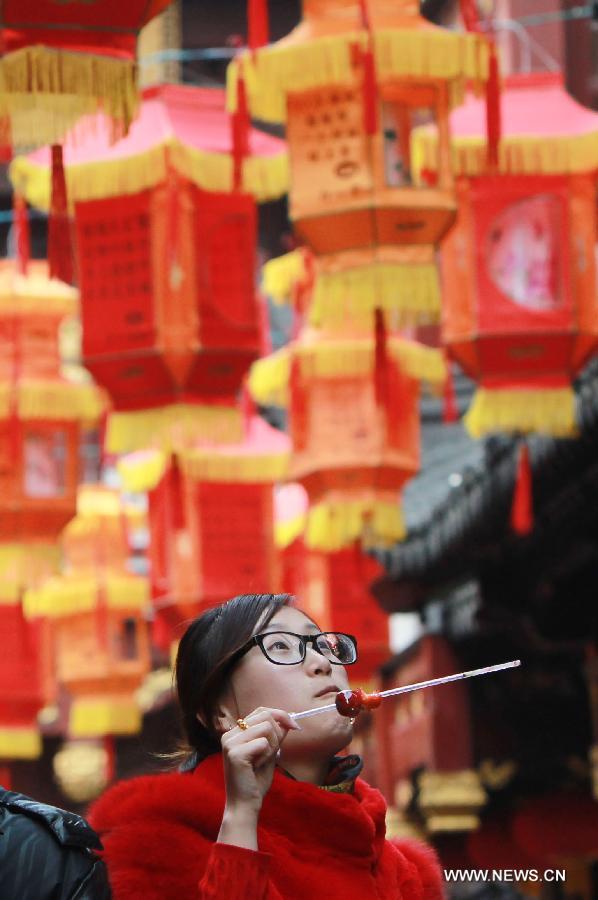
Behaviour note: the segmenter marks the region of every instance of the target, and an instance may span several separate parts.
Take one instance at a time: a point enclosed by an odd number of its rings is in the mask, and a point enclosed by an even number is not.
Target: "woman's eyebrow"
[[[282,623],[274,621],[267,624],[267,629],[269,630],[274,628],[277,629],[287,630],[287,626]],[[319,628],[315,624],[311,623],[306,626],[307,629],[312,629],[319,633]]]

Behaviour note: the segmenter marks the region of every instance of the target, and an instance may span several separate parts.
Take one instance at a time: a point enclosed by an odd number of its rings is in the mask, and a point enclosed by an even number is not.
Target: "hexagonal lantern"
[[[464,423],[475,437],[491,431],[542,432],[562,437],[576,433],[575,402],[571,382],[598,344],[598,305],[596,301],[596,161],[598,149],[598,113],[581,106],[566,93],[560,74],[544,73],[507,78],[502,104],[503,130],[497,172],[487,173],[484,148],[484,107],[474,97],[452,114],[453,152],[458,178],[459,212],[457,222],[442,248],[443,302],[442,338],[451,357],[478,383],[478,389]],[[436,138],[432,131],[423,128],[414,141],[423,172],[433,170]]]
[[[84,363],[111,396],[116,412],[108,423],[107,446],[113,452],[129,452],[161,439],[166,445],[191,443],[198,434],[222,440],[222,428],[229,428],[227,439],[240,440],[242,427],[232,408],[249,364],[260,355],[264,341],[262,313],[255,286],[257,215],[255,201],[282,196],[287,186],[287,162],[282,141],[254,130],[249,131],[247,152],[239,159],[234,121],[225,112],[223,91],[172,85],[145,90],[140,114],[127,137],[111,147],[103,119],[94,120],[89,136],[66,144],[64,154],[70,201],[74,203],[81,291]],[[14,162],[10,173],[17,192],[41,208],[49,205],[49,158],[47,150]],[[228,414],[212,415],[216,405],[228,408],[229,425],[220,426]],[[209,428],[213,419],[219,419],[218,427]]]
[[[487,77],[487,43],[481,35],[452,32],[433,25],[419,15],[419,4],[409,0],[370,0],[366,3],[337,0],[303,0],[303,20],[285,39],[236,58],[228,71],[233,104],[237,77],[244,75],[250,109],[257,118],[286,122],[291,172],[290,211],[298,239],[315,254],[315,293],[311,324],[324,325],[329,318],[362,317],[380,306],[393,311],[403,324],[429,322],[439,315],[439,299],[434,250],[455,218],[456,204],[449,152],[448,112],[461,98],[466,81],[481,85]],[[415,183],[411,137],[415,126],[428,121],[439,124],[438,174],[433,184]]]

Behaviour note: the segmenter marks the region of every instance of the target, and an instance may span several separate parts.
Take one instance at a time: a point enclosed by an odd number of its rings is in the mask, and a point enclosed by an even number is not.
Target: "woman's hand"
[[[298,729],[302,728],[285,711],[260,707],[244,718],[248,729],[242,729],[236,726],[222,735],[222,746],[226,792],[226,812],[235,814],[240,813],[259,814],[264,797],[271,786],[278,752],[290,729]]]

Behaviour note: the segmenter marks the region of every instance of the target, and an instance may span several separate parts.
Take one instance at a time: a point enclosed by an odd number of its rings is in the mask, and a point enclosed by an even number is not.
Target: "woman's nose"
[[[309,669],[315,673],[321,673],[330,674],[332,671],[332,665],[330,661],[310,646],[306,648],[306,653],[305,664]]]

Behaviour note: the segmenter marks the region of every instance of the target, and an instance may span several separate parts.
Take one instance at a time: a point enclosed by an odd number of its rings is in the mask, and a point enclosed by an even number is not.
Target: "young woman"
[[[241,595],[203,614],[191,624],[180,642],[176,666],[177,689],[189,754],[177,772],[146,776],[116,784],[92,808],[89,819],[102,838],[114,900],[302,900],[315,895],[331,900],[438,900],[443,896],[439,866],[432,850],[418,842],[385,840],[385,804],[381,794],[357,776],[362,765],[358,756],[334,756],[351,742],[352,721],[332,711],[295,723],[288,713],[334,702],[336,692],[349,686],[344,666],[356,661],[356,643],[350,635],[322,635],[317,625],[294,605],[289,595]]]

